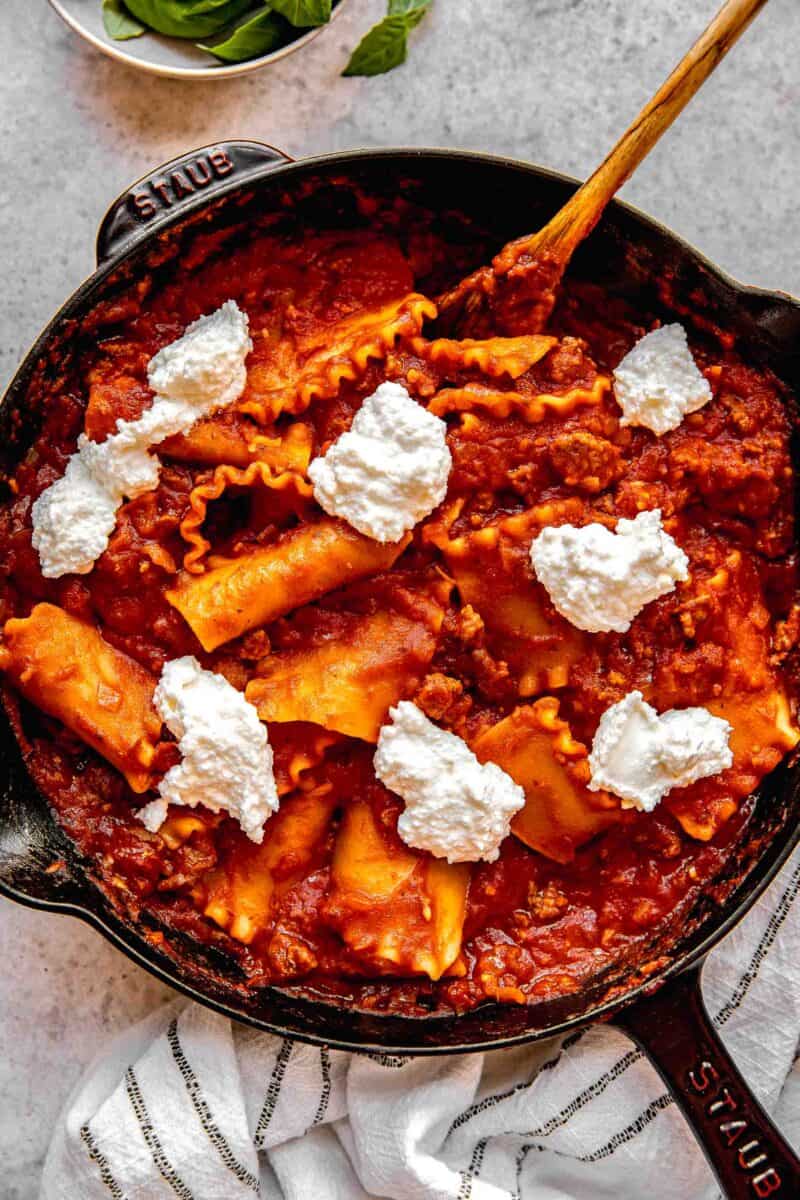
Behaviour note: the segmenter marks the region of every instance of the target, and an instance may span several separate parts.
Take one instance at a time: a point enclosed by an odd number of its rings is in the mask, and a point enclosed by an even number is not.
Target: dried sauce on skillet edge
[[[65,730],[24,704],[17,728],[29,747],[29,768],[112,903],[186,963],[185,937],[224,953],[231,969],[206,968],[235,989],[290,983],[303,994],[341,998],[369,1010],[414,1014],[469,1008],[488,998],[527,1003],[577,991],[599,976],[615,978],[646,967],[671,942],[699,892],[710,893],[747,825],[752,804],[744,801],[706,844],[687,837],[666,804],[649,816],[634,813],[581,849],[569,865],[553,862],[509,838],[497,864],[478,864],[473,870],[464,934],[461,978],[397,980],[344,945],[335,928],[318,920],[328,890],[331,850],[346,799],[348,777],[364,767],[358,743],[343,741],[328,753],[342,796],[304,877],[286,893],[269,926],[248,947],[198,914],[191,893],[226,853],[237,855],[242,838],[232,821],[213,819],[172,850],[132,819],[133,798],[121,777]],[[680,540],[694,539],[711,572],[722,554],[738,551],[745,563],[739,592],[745,608],[759,589],[789,651],[782,672],[794,693],[799,673],[791,625],[798,582],[792,537],[791,488],[775,484],[790,464],[781,440],[780,385],[772,377],[740,363],[730,337],[693,312],[682,312],[698,362],[722,364],[715,403],[665,440],[632,429],[612,442],[613,405],[524,428],[514,416],[492,423],[490,438],[469,437],[452,425],[453,493],[466,498],[451,535],[519,514],[533,502],[579,495],[592,520],[636,515],[643,495],[679,515]],[[97,308],[82,326],[78,354],[42,371],[31,386],[36,408],[44,410],[45,433],[16,475],[17,492],[0,516],[4,618],[46,598],[87,620],[101,619],[105,636],[156,674],[166,658],[198,651],[194,637],[139,571],[144,546],[157,543],[175,558],[183,548],[175,529],[199,470],[192,463],[167,462],[158,491],[126,507],[106,560],[90,577],[43,582],[29,541],[28,510],[31,499],[61,473],[84,419],[88,342],[135,373],[162,342],[178,335],[188,319],[229,297],[231,275],[263,298],[269,267],[256,243],[271,233],[241,226],[198,235],[177,279],[171,252],[145,283]],[[654,634],[675,624],[674,595],[655,603],[632,636],[600,635],[561,701],[576,736],[589,740],[600,711],[651,672],[661,672],[660,707],[693,702],[680,678],[703,682],[700,691],[722,671],[718,642],[699,644],[692,621],[657,644]],[[567,340],[549,363],[520,386],[574,382],[594,367],[608,370],[653,321],[585,282],[567,280],[551,326]],[[356,203],[391,271],[413,275],[415,288],[438,290],[484,257],[485,249],[466,224],[455,251],[422,213],[404,202],[386,211],[364,194]],[[475,645],[451,617],[430,674],[459,681],[472,709],[452,716],[468,736],[509,713],[517,701],[518,669],[507,667],[493,630],[480,631]],[[310,413],[319,445],[345,428],[360,399],[385,376],[379,367]],[[383,603],[380,584],[326,597],[315,606],[316,636],[325,636],[344,615]],[[239,683],[252,668],[252,646],[223,647],[214,665]],[[407,578],[428,579],[438,556],[418,540],[399,565]],[[278,620],[266,633],[280,648],[304,638],[301,617]],[[237,496],[211,516],[216,541],[236,536]],[[400,803],[376,784],[374,803],[390,829]],[[134,389],[111,405],[112,416],[134,416],[144,400]],[[155,339],[141,310],[161,303]],[[330,281],[322,262],[317,296],[331,302]],[[596,486],[577,488],[573,481],[588,464]],[[504,479],[490,491],[475,485],[506,469]],[[381,297],[380,271],[360,283]],[[196,285],[187,310],[179,302],[187,280]],[[387,237],[400,247],[399,256],[385,250]],[[438,705],[436,682],[426,699]]]

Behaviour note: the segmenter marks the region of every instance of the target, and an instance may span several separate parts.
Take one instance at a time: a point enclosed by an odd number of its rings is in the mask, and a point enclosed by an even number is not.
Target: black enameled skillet
[[[800,766],[791,758],[769,776],[754,797],[752,817],[726,864],[724,879],[696,903],[687,921],[651,949],[664,965],[642,984],[640,975],[601,980],[578,995],[525,1007],[490,1004],[461,1016],[383,1017],[278,988],[249,993],[231,988],[202,949],[188,943],[179,959],[166,955],[135,926],[124,921],[92,878],[31,780],[6,717],[0,718],[2,796],[0,800],[0,893],[32,907],[73,914],[90,923],[139,965],[200,1003],[264,1030],[333,1047],[417,1055],[487,1050],[559,1035],[595,1021],[612,1019],[643,1047],[684,1111],[729,1198],[766,1197],[794,1200],[800,1195],[800,1162],[770,1123],[727,1054],[702,1003],[699,977],[706,955],[745,914],[787,860],[800,839]],[[115,202],[101,225],[97,245],[98,268],[48,324],[19,369],[0,409],[3,444],[9,443],[12,417],[34,426],[22,403],[34,370],[57,363],[78,321],[102,298],[132,279],[188,229],[197,232],[274,205],[310,180],[347,176],[389,196],[412,180],[418,197],[433,211],[459,209],[502,242],[543,225],[577,185],[573,180],[532,165],[478,154],[440,150],[391,150],[348,152],[297,162],[260,143],[230,141],[192,152],[148,174]],[[628,206],[613,202],[601,224],[575,257],[573,269],[626,294],[644,294],[667,274],[673,279],[673,298],[734,332],[747,357],[767,367],[800,396],[800,304],[788,295],[746,287],[734,282],[671,232]],[[47,871],[56,859],[66,864],[60,871]]]

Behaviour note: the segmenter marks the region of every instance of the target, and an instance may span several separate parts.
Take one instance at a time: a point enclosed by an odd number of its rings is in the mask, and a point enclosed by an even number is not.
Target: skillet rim
[[[92,901],[108,905],[101,890],[87,875],[74,882],[86,888],[86,901],[47,899],[32,895],[0,878],[0,894],[26,907],[73,915],[92,927],[139,966],[184,995],[228,1017],[276,1035],[314,1045],[365,1053],[410,1055],[415,1057],[485,1051],[538,1041],[605,1020],[654,991],[675,976],[701,964],[709,952],[744,917],[800,844],[800,826],[782,831],[761,850],[723,904],[720,916],[705,917],[698,928],[709,931],[694,945],[642,983],[589,1009],[552,1024],[486,1040],[444,1045],[405,1045],[392,1041],[355,1041],[296,1028],[235,1009],[234,1004],[209,996],[200,987],[178,978],[141,933],[110,910],[102,914],[91,907]],[[383,159],[402,161],[451,160],[512,169],[530,177],[576,188],[581,182],[572,176],[521,159],[469,150],[431,147],[384,147],[343,151],[300,159],[267,162],[244,178],[234,175],[211,190],[155,217],[139,234],[129,237],[77,286],[39,333],[14,374],[0,401],[0,411],[15,400],[29,383],[32,372],[62,323],[86,310],[95,291],[120,267],[146,254],[160,235],[235,193],[258,188],[275,179]],[[625,201],[613,200],[608,211],[619,212],[664,237],[687,258],[737,296],[789,307],[800,317],[800,299],[784,291],[741,283],[666,225]],[[440,1016],[400,1017],[389,1017],[417,1029],[426,1025],[435,1031]],[[332,1004],[307,998],[304,1005],[321,1014],[323,1024]],[[503,1013],[509,1006],[490,1002],[471,1011]],[[226,139],[197,150],[241,144],[235,140]],[[281,994],[285,989],[266,986],[262,994]],[[124,192],[109,208],[110,213],[128,193]],[[50,810],[53,828],[61,834],[61,829]],[[782,781],[782,791],[788,790],[789,779]],[[169,167],[168,163],[154,169],[156,173]],[[790,754],[778,770],[785,769]],[[249,140],[249,145],[267,145]]]

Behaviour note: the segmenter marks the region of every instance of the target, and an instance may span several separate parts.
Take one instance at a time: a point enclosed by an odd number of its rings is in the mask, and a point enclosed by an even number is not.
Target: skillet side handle
[[[97,266],[101,266],[126,252],[148,233],[170,220],[176,213],[193,208],[201,198],[206,200],[293,160],[283,152],[265,143],[249,141],[223,141],[189,152],[155,169],[136,182],[112,203],[99,227],[96,245]]]
[[[702,1000],[699,968],[673,978],[651,996],[640,1000],[614,1017],[614,1023],[626,1031],[645,1052],[669,1088],[695,1134],[728,1200],[795,1200],[800,1194],[800,1160],[782,1137],[748,1087],[717,1034]]]

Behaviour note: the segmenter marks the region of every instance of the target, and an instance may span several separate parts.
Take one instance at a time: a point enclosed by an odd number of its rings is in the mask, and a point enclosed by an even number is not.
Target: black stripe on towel
[[[326,1114],[331,1094],[331,1068],[329,1050],[323,1046],[320,1050],[320,1061],[322,1080],[322,1088],[318,1107],[311,1127],[321,1124]]]
[[[581,1030],[565,1039],[557,1050],[556,1055],[542,1066],[533,1077],[519,1082],[504,1092],[490,1095],[474,1103],[455,1118],[448,1129],[445,1140],[473,1117],[492,1108],[502,1101],[507,1099],[532,1086],[540,1075],[554,1068],[560,1060],[564,1052],[579,1042],[587,1030]]]
[[[674,1103],[671,1095],[664,1093],[650,1104],[634,1121],[616,1134],[604,1145],[590,1154],[580,1157],[580,1161],[587,1163],[594,1163],[611,1155],[622,1145],[634,1140],[651,1121],[662,1111]]]
[[[132,1066],[128,1066],[125,1076],[126,1091],[144,1139],[149,1149],[154,1162],[162,1177],[180,1200],[194,1200],[193,1194],[183,1180],[179,1177],[168,1159],[158,1136],[153,1126]]]
[[[242,1184],[260,1195],[260,1185],[258,1179],[239,1162],[223,1134],[215,1122],[198,1080],[184,1053],[178,1034],[178,1018],[174,1016],[167,1030],[167,1038],[173,1057],[184,1082],[190,1100],[202,1127],[226,1168],[230,1170]]]
[[[613,1082],[626,1072],[633,1063],[644,1057],[642,1052],[637,1049],[633,1049],[620,1058],[612,1067],[576,1096],[558,1112],[536,1128],[526,1131],[504,1131],[504,1136],[531,1138],[540,1138],[549,1136],[558,1128],[566,1124],[581,1110],[604,1091]],[[531,1149],[543,1150],[549,1147],[533,1141],[524,1144],[519,1150],[516,1161],[516,1190],[519,1195],[521,1173],[524,1160]],[[551,1069],[559,1060],[555,1059],[546,1065]]]
[[[405,1066],[411,1060],[407,1057],[382,1053],[369,1052],[365,1056],[382,1066],[393,1069],[399,1069]]]
[[[487,1137],[478,1141],[475,1145],[469,1167],[466,1172],[460,1172],[461,1178],[461,1183],[458,1194],[457,1200],[472,1200],[473,1190],[472,1186],[474,1179],[478,1177],[482,1166],[486,1147],[489,1138]]]
[[[84,1124],[79,1131],[81,1139],[87,1151],[89,1158],[97,1165],[101,1180],[114,1200],[125,1200],[125,1194],[114,1177],[107,1160],[100,1150],[93,1136],[88,1124]]]
[[[637,1118],[597,1150],[587,1155],[576,1156],[577,1161],[589,1164],[594,1163],[610,1156],[622,1145],[633,1141],[659,1113],[674,1103],[670,1094],[664,1093],[650,1104]],[[547,1151],[552,1148],[538,1142],[528,1142],[521,1147],[516,1158],[516,1184],[515,1195],[518,1200],[521,1195],[521,1174],[526,1157],[531,1150]]]
[[[738,1008],[758,975],[761,966],[769,950],[775,942],[777,935],[800,891],[800,862],[799,862],[768,923],[764,934],[752,956],[731,998],[723,1007],[714,1019],[716,1025],[723,1025]]]
[[[520,1136],[536,1138],[548,1136],[561,1126],[565,1124],[623,1074],[634,1062],[644,1058],[642,1051],[636,1049],[628,1052],[606,1072],[575,1097],[556,1114],[548,1119],[540,1126]]]
[[[511,1200],[522,1200],[521,1183],[521,1175],[525,1160],[528,1154],[531,1150],[542,1151],[543,1147],[533,1143],[526,1143],[520,1149],[517,1154],[515,1162],[515,1190]]]
[[[284,1039],[276,1059],[267,1089],[263,1106],[255,1129],[254,1140],[257,1147],[263,1146],[264,1135],[274,1114],[278,1101],[285,1072],[292,1050],[292,1042],[288,1039]]]

